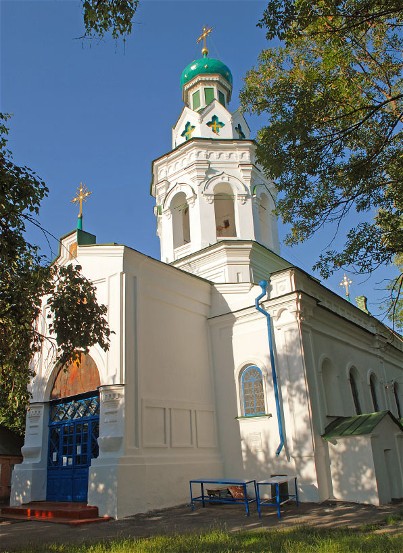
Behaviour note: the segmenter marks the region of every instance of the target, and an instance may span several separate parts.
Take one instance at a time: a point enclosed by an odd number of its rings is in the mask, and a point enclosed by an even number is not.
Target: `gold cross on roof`
[[[79,215],[77,216],[81,217],[82,215],[82,205],[92,193],[86,188],[85,184],[84,184],[80,182],[80,186],[77,190],[77,195],[73,198],[72,203],[79,203]]]
[[[206,37],[211,33],[213,29],[212,27],[208,28],[207,26],[203,26],[202,33],[198,38],[197,41],[198,44],[202,39],[203,41],[203,45],[202,54],[207,56],[208,52],[208,50],[206,46]]]
[[[341,283],[338,285],[346,287],[345,288],[347,298],[348,296],[349,298],[349,285],[353,284],[352,283],[352,281],[347,277],[345,273],[344,274],[343,279]]]

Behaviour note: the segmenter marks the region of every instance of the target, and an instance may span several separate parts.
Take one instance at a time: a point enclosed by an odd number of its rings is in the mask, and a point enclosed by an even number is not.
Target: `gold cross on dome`
[[[346,292],[346,296],[349,297],[349,287],[352,283],[352,281],[347,277],[345,273],[344,274],[342,282],[340,282],[339,286],[344,286]]]
[[[198,38],[196,42],[199,43],[202,39],[203,41],[203,46],[202,53],[207,55],[208,54],[208,50],[206,46],[206,40],[207,36],[211,33],[213,29],[212,27],[208,28],[207,26],[203,26],[202,31],[202,33]]]
[[[77,195],[73,198],[72,203],[79,203],[79,215],[77,216],[81,217],[82,215],[82,205],[92,193],[86,188],[85,184],[84,184],[80,182],[80,186],[77,190]]]

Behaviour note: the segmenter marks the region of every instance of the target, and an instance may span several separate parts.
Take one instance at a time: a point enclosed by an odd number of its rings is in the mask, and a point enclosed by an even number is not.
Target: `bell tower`
[[[157,233],[160,239],[161,260],[216,282],[257,282],[253,269],[252,250],[256,242],[278,255],[279,247],[276,217],[272,214],[276,192],[274,183],[266,178],[262,170],[257,166],[255,156],[256,145],[250,138],[250,130],[240,110],[231,113],[227,107],[231,99],[233,79],[230,69],[219,60],[209,57],[205,41],[211,29],[204,28],[199,40],[204,39],[202,57],[193,61],[184,68],[181,77],[182,97],[185,105],[172,131],[172,150],[153,162],[151,192],[156,200],[155,213],[157,220]]]

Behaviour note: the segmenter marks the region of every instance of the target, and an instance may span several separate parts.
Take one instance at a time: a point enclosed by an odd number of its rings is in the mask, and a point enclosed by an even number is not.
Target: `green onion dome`
[[[223,63],[220,60],[204,57],[193,61],[185,67],[181,75],[181,87],[182,87],[196,76],[202,74],[220,74],[230,85],[232,88],[233,80],[230,69]]]

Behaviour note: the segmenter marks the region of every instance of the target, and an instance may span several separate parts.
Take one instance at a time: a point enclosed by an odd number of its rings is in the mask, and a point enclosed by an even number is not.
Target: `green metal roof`
[[[185,67],[181,75],[180,83],[182,87],[196,76],[200,74],[219,74],[226,79],[228,83],[232,86],[233,80],[230,69],[223,63],[219,60],[212,58],[204,57],[193,61]]]
[[[96,236],[83,230],[77,229],[77,241],[78,245],[89,245],[96,244]]]
[[[365,435],[372,433],[375,428],[387,414],[399,427],[403,432],[403,428],[400,423],[388,410],[372,413],[371,413],[349,417],[339,417],[333,421],[326,427],[324,435],[322,437],[327,440],[335,438]]]

